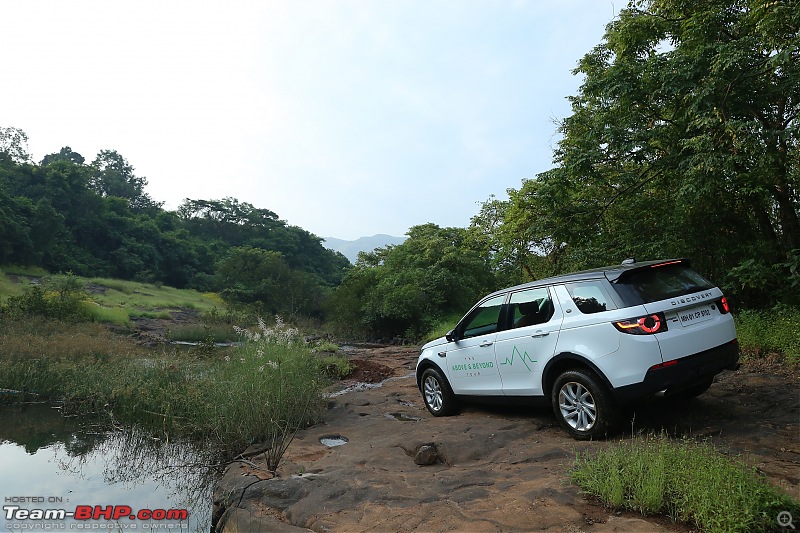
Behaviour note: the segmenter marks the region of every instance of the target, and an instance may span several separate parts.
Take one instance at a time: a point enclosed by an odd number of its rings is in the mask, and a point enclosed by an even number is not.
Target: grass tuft
[[[769,483],[758,471],[741,460],[727,457],[708,444],[685,440],[677,442],[662,435],[635,438],[598,451],[594,456],[588,451],[577,455],[571,474],[572,481],[580,487],[585,494],[597,498],[606,506],[634,511],[644,514],[664,514],[676,521],[693,523],[704,531],[715,532],[764,532],[776,530],[778,514],[785,510],[800,517],[800,503]]]

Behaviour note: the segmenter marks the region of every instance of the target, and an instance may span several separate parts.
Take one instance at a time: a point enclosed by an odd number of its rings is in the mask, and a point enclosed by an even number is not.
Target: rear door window
[[[661,265],[633,271],[622,276],[616,281],[615,285],[619,294],[628,305],[636,305],[668,299],[709,289],[715,287],[712,283],[684,264],[674,264],[670,265]]]
[[[512,326],[516,328],[534,325],[543,324],[549,321],[554,313],[554,307],[547,288],[536,288],[518,292],[512,294],[509,304],[509,308],[512,315]]]

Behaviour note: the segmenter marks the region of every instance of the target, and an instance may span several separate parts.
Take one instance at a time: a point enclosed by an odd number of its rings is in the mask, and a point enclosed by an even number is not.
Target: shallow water
[[[180,442],[165,443],[142,431],[128,430],[109,431],[74,418],[64,418],[54,407],[40,405],[0,405],[0,498],[3,507],[0,516],[0,531],[77,531],[89,529],[95,531],[209,531],[211,514],[211,485],[214,476],[206,466],[211,460],[189,444]],[[180,517],[169,521],[168,516]]]

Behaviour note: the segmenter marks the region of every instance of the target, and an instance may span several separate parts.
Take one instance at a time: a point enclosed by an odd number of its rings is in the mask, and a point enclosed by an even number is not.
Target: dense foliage
[[[400,245],[377,249],[372,252],[359,254],[359,260],[330,298],[328,312],[329,319],[342,330],[351,334],[366,333],[387,337],[400,336],[418,337],[429,330],[440,318],[455,313],[463,313],[485,292],[495,288],[496,281],[485,257],[471,246],[464,228],[440,228],[432,223],[410,228],[408,239]]]
[[[794,1],[724,0],[689,2],[682,0],[635,0],[608,26],[603,41],[581,59],[575,73],[585,77],[578,94],[571,98],[572,114],[559,126],[562,137],[555,153],[555,168],[523,183],[519,190],[510,190],[508,202],[490,198],[473,221],[472,232],[494,258],[496,267],[529,278],[621,261],[626,258],[690,257],[699,270],[721,284],[744,305],[759,306],[800,302],[800,254],[798,128],[800,105],[800,4]]]
[[[26,138],[23,132],[12,128],[0,129],[0,263],[40,267],[52,272],[72,272],[79,275],[160,282],[178,288],[229,290],[224,294],[231,303],[251,303],[260,290],[261,276],[275,280],[292,279],[294,296],[290,300],[273,298],[266,307],[269,311],[290,314],[294,312],[320,313],[323,292],[340,281],[349,263],[344,256],[323,248],[320,238],[278,219],[275,213],[229,198],[221,200],[187,200],[175,211],[167,211],[145,192],[146,179],[135,175],[133,167],[114,150],[102,150],[91,164],[85,164],[83,157],[67,147],[57,153],[46,155],[39,165],[30,163],[24,145]],[[274,260],[267,263],[238,263],[239,275],[234,288],[226,271],[241,254],[241,246],[269,253]],[[315,293],[298,302],[299,294]]]

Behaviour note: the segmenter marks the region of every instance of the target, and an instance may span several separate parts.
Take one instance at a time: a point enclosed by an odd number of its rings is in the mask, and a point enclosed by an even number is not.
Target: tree
[[[30,161],[30,156],[27,151],[28,136],[22,129],[11,127],[0,127],[0,160],[8,159],[16,163],[24,163]]]
[[[94,171],[90,183],[90,187],[101,196],[117,197],[127,199],[133,209],[159,208],[161,204],[154,201],[144,190],[147,183],[147,178],[136,176],[133,168],[124,157],[114,150],[101,150],[91,165]]]
[[[437,320],[454,313],[462,314],[482,295],[495,287],[496,282],[486,257],[470,245],[466,230],[459,228],[441,228],[433,223],[412,227],[407,233],[408,239],[401,244],[360,254],[355,268],[348,272],[341,284],[332,293],[328,307],[328,317],[349,334],[357,332],[380,336],[404,336],[417,337],[428,332]]]
[[[80,154],[72,150],[69,146],[64,146],[59,152],[46,155],[41,162],[41,166],[45,166],[58,161],[68,161],[79,165],[83,165],[85,161],[84,157]]]
[[[757,270],[770,278],[760,280],[759,292],[772,288],[777,295],[780,270],[772,267],[786,263],[800,246],[798,140],[798,113],[800,109],[800,3],[787,0],[713,0],[705,3],[680,0],[634,0],[607,27],[603,41],[581,59],[575,72],[585,77],[577,95],[570,98],[573,112],[558,128],[563,137],[555,153],[556,167],[523,184],[503,207],[503,225],[510,224],[510,231],[490,231],[484,215],[477,220],[476,233],[491,236],[507,248],[512,235],[521,243],[518,248],[532,250],[527,260],[558,270],[593,266],[630,257],[690,256],[700,270],[736,290],[743,299],[754,299],[741,284]],[[548,257],[544,264],[536,254]]]
[[[285,261],[280,253],[246,246],[231,248],[225,258],[220,261],[216,271],[217,282],[222,298],[230,305],[243,305],[254,309],[261,314],[280,314],[294,316],[298,314],[311,315],[318,315],[321,310],[323,290],[322,285],[316,277],[310,274],[291,269]]]

